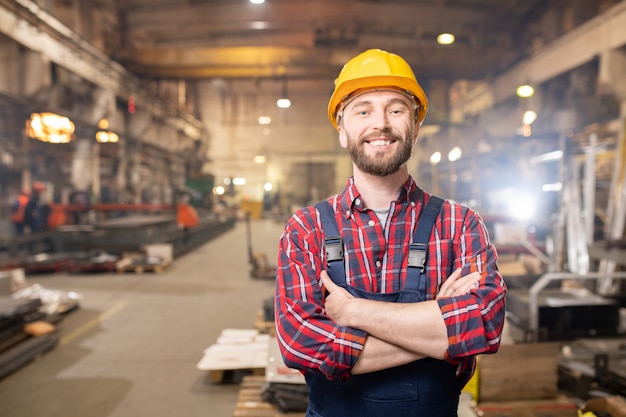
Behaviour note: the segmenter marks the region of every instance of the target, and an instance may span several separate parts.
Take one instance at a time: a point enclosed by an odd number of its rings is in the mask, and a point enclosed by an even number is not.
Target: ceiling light
[[[460,147],[455,147],[451,149],[448,154],[448,160],[452,162],[459,160],[462,156],[462,151]]]
[[[287,89],[287,80],[288,79],[284,78],[282,86],[281,99],[280,97],[277,101],[277,106],[280,108],[288,108],[291,106],[291,102],[288,98]]]
[[[259,30],[269,29],[269,25],[268,22],[264,21],[255,21],[251,23],[251,25],[252,29]]]
[[[542,191],[547,192],[557,192],[562,190],[562,183],[560,182],[555,182],[557,183],[546,184],[542,185]]]
[[[255,163],[260,164],[262,164],[266,162],[266,159],[264,155],[255,155],[253,159]]]
[[[533,96],[534,92],[534,88],[528,84],[524,84],[517,87],[516,92],[517,95],[522,98],[527,98]]]
[[[109,123],[108,119],[104,118],[100,120],[97,125],[99,129],[108,129],[109,127]]]
[[[291,102],[290,101],[288,98],[281,98],[277,100],[277,103],[276,103],[279,108],[288,108],[291,106]]]
[[[433,153],[430,158],[430,162],[433,166],[434,165],[438,164],[441,160],[442,156],[441,152],[437,151]]]
[[[258,119],[258,123],[262,125],[269,125],[271,122],[271,117],[267,116],[260,116]]]
[[[264,0],[249,0],[251,4],[262,4],[266,1]]]
[[[35,113],[31,114],[30,119],[26,121],[26,134],[30,137],[44,142],[55,143],[68,143],[74,138],[75,124],[68,118],[54,113],[47,112],[43,113]]]
[[[442,45],[447,45],[451,44],[455,42],[455,37],[453,34],[447,33],[442,33],[437,36],[437,42]]]
[[[96,138],[97,142],[102,143],[116,143],[120,140],[117,134],[113,132],[107,131],[98,131],[96,134]]]
[[[541,154],[531,158],[530,161],[531,164],[535,164],[542,163],[558,161],[562,159],[563,157],[563,152],[562,150],[559,150],[555,151],[549,152],[542,154]]]
[[[537,113],[531,110],[529,110],[525,112],[523,116],[523,123],[527,125],[529,125],[533,123],[536,119],[537,117]]]

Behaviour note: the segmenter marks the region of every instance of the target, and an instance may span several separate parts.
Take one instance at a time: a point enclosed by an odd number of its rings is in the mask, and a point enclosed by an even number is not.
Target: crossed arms
[[[331,280],[326,271],[321,271],[321,281],[329,293],[326,297],[324,307],[327,315],[337,324],[363,330],[369,334],[359,358],[352,370],[353,374],[366,373],[401,365],[426,357],[442,359],[448,347],[448,334],[437,300],[414,303],[394,303],[375,301],[354,297]],[[457,269],[442,285],[436,299],[466,294],[475,287],[481,275],[478,271],[461,277],[461,269]]]

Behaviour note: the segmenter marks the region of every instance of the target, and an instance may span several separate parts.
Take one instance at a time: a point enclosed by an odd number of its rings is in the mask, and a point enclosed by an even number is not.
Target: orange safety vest
[[[24,222],[25,208],[29,200],[29,197],[25,195],[20,195],[17,199],[17,206],[11,217],[12,222],[16,223],[20,223]]]
[[[177,207],[177,222],[180,227],[187,228],[191,228],[196,226],[199,224],[199,220],[197,212],[193,206],[185,204],[179,203]]]

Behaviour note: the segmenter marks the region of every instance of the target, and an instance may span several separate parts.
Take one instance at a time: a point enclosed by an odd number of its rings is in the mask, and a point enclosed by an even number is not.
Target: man
[[[14,202],[11,208],[11,220],[14,225],[15,235],[19,236],[24,234],[24,222],[25,212],[26,206],[29,200],[30,192],[27,190],[23,190]]]
[[[42,182],[35,182],[29,199],[25,207],[24,214],[24,224],[28,229],[30,233],[38,233],[45,230],[44,221],[47,221],[42,214],[42,207],[41,196],[46,188]]]
[[[407,164],[428,106],[428,101],[411,68],[401,57],[381,50],[368,50],[350,60],[338,76],[328,109],[330,121],[337,130],[341,146],[347,149],[353,161],[353,174],[342,193],[331,197],[326,202],[299,210],[289,219],[280,240],[275,303],[278,342],[286,365],[303,371],[309,390],[308,416],[403,416],[456,417],[460,391],[473,374],[476,354],[497,352],[504,321],[506,286],[496,266],[497,255],[479,215],[467,207],[437,198],[422,190],[409,174]]]

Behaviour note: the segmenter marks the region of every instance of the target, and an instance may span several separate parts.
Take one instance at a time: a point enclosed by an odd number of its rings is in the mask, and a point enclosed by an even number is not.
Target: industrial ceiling
[[[112,23],[111,32],[117,35],[120,48],[111,43],[109,54],[139,75],[157,78],[262,78],[283,77],[305,79],[334,78],[342,64],[350,57],[366,49],[376,47],[400,54],[412,65],[419,77],[483,79],[504,70],[528,54],[535,40],[528,24],[545,8],[545,0],[271,0],[261,4],[252,4],[247,0],[107,0],[100,6],[116,14],[120,27]],[[448,46],[437,45],[436,36],[445,32],[455,34],[456,42]]]
[[[183,123],[198,132],[200,123],[209,129],[202,139],[209,144],[210,165],[203,165],[219,178],[234,174],[261,178],[262,165],[250,163],[254,156],[264,155],[276,171],[293,180],[292,166],[297,166],[295,153],[331,166],[339,153],[333,132],[326,119],[325,107],[334,79],[347,59],[368,48],[379,48],[400,54],[410,63],[432,101],[428,117],[420,133],[425,157],[463,139],[467,147],[485,143],[492,147],[504,147],[504,139],[516,140],[522,107],[513,95],[519,82],[544,83],[545,101],[535,132],[562,130],[556,116],[577,114],[569,119],[586,124],[613,117],[614,113],[601,105],[606,95],[598,95],[595,86],[617,88],[611,73],[621,57],[624,0],[308,0],[266,0],[262,5],[245,0],[0,0],[0,32],[38,54],[38,58],[71,72],[79,78],[113,94],[123,103],[129,96],[137,97],[141,108],[152,107],[143,92],[148,91],[168,100],[175,117],[192,115],[194,119]],[[291,98],[302,95],[286,113],[274,108],[278,92],[288,79]],[[261,111],[273,119],[271,133],[256,123]],[[440,33],[452,33],[457,40],[448,46],[436,43]],[[293,187],[307,191],[309,187],[298,184]],[[477,81],[473,83],[454,83],[459,80]],[[8,90],[15,90],[14,83],[8,83]],[[163,118],[171,112],[156,112]],[[164,146],[165,140],[152,140]]]

